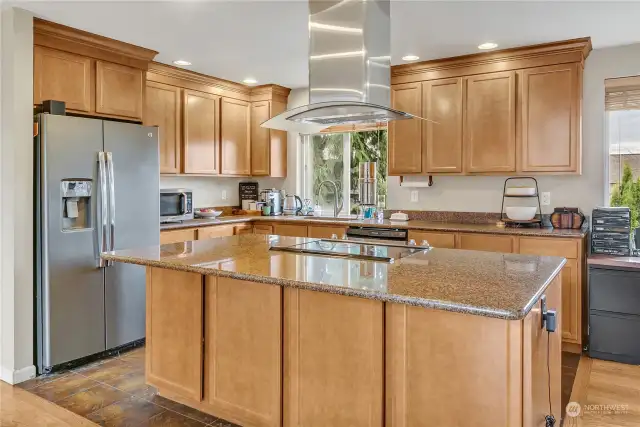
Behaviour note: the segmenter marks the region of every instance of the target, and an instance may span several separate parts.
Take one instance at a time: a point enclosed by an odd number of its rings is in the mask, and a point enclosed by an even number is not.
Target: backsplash
[[[260,189],[269,188],[281,189],[284,184],[284,178],[260,178],[212,177],[168,176],[161,176],[160,181],[160,188],[186,188],[193,191],[193,200],[194,208],[199,208],[217,206],[239,206],[239,191],[238,184],[241,182],[258,182]],[[226,192],[226,199],[223,198],[223,192]]]

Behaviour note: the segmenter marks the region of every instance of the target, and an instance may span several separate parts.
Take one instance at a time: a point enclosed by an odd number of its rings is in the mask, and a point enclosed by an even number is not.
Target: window
[[[358,166],[362,162],[377,162],[377,179],[378,207],[385,207],[387,186],[387,130],[368,131],[344,133],[318,134],[305,137],[303,153],[304,158],[303,191],[304,198],[310,199],[321,206],[323,214],[333,214],[334,199],[334,193],[329,185],[323,185],[318,192],[321,183],[328,180],[334,183],[338,190],[338,205],[343,202],[342,214],[359,214]]]

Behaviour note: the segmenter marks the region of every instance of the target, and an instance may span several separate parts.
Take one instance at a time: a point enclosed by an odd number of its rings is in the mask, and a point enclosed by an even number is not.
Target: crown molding
[[[210,86],[215,92],[222,91],[234,92],[248,97],[251,93],[250,87],[245,85],[188,70],[173,66],[156,62],[150,63],[148,72],[153,73],[158,75],[189,82],[199,85]]]

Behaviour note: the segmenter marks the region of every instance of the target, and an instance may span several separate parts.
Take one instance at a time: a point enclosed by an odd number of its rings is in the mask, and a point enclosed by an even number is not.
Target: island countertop
[[[325,292],[511,320],[523,319],[567,261],[564,258],[435,248],[388,263],[297,254],[270,250],[270,244],[292,245],[315,240],[307,238],[247,234],[227,237],[103,253],[102,258],[115,261],[238,279]]]

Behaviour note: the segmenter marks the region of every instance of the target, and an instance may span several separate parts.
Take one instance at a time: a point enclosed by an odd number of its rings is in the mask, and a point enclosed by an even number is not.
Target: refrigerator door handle
[[[110,239],[110,243],[109,250],[114,252],[115,248],[115,197],[114,174],[113,156],[111,152],[106,152],[107,170],[108,183],[109,199],[109,217]],[[111,261],[107,261],[107,267],[114,263]]]
[[[107,202],[106,161],[104,152],[98,152],[98,177],[100,194],[98,198],[98,207],[100,214],[100,226],[98,227],[99,251],[100,253],[108,251],[107,239],[108,231],[108,225],[107,223],[108,219]],[[98,267],[102,268],[107,266],[107,262],[99,256],[98,261]]]

